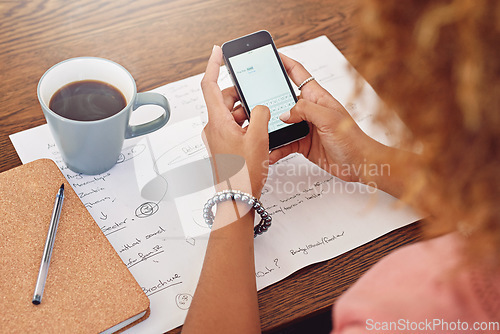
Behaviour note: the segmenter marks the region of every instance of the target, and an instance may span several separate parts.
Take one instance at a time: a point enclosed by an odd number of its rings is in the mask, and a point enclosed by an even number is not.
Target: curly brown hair
[[[405,198],[433,216],[424,227],[429,236],[457,230],[469,236],[468,259],[484,259],[500,268],[500,54],[500,0],[365,0],[357,16],[359,29],[355,39],[358,70],[373,85],[385,104],[380,113],[382,120],[387,119],[387,109],[395,110],[409,129],[411,137],[401,135],[406,143],[421,145],[421,152],[411,160],[399,161],[391,167],[406,173],[407,187]]]

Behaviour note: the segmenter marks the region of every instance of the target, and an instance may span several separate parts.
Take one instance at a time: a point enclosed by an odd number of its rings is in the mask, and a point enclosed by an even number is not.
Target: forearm
[[[183,333],[260,333],[260,322],[255,277],[253,224],[254,220],[253,210],[247,213],[241,218],[236,217],[234,202],[226,202],[218,205],[214,225],[209,240],[202,270],[197,288],[187,317],[183,329]]]
[[[373,141],[371,145],[365,147],[364,161],[359,165],[359,180],[363,183],[377,188],[399,198],[404,194],[406,180],[400,168],[394,168],[396,160],[401,160],[407,164],[411,163],[414,153],[409,152],[386,146],[380,143]],[[398,161],[397,166],[403,165]]]

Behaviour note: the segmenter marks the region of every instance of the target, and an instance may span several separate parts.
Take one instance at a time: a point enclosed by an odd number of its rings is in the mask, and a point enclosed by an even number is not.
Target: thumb
[[[304,120],[313,124],[319,127],[325,123],[329,121],[332,116],[331,111],[327,108],[317,104],[304,99],[300,99],[290,111],[284,113],[279,116],[280,120],[286,123],[298,123]]]
[[[268,107],[260,105],[258,105],[251,111],[251,115],[248,126],[247,131],[247,135],[257,140],[264,138],[268,141],[268,125],[270,118],[270,112]]]

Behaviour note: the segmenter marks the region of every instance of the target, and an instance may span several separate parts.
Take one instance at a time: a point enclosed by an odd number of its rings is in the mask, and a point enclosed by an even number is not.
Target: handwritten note
[[[118,164],[108,172],[93,177],[72,172],[65,165],[46,125],[11,135],[11,139],[23,163],[42,158],[50,158],[54,160],[121,258],[151,300],[151,314],[149,319],[130,329],[127,333],[155,333],[167,331],[183,323],[194,293],[203,261],[209,230],[205,225],[201,216],[202,205],[213,193],[213,180],[207,153],[200,136],[206,120],[206,109],[200,88],[201,74],[155,89],[168,98],[172,108],[172,119],[163,129],[143,137],[126,140]],[[256,280],[259,290],[278,281],[304,266],[334,257],[418,219],[417,215],[388,194],[360,184],[344,182],[323,171],[300,155],[293,154],[271,167],[269,177],[263,191],[262,202],[273,217],[273,224],[269,231],[255,239]],[[343,104],[366,133],[385,144],[395,145],[389,133],[372,124],[373,107],[378,98],[366,82],[363,95],[354,100],[350,99],[354,85],[347,61],[325,36],[281,49],[283,53],[302,62],[321,84]],[[154,107],[142,107],[131,120],[137,123],[155,113]],[[221,70],[219,85],[223,88],[232,85],[224,67]]]

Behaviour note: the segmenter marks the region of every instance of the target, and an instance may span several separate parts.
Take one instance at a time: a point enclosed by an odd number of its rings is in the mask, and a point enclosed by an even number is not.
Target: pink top
[[[333,334],[365,333],[500,333],[500,272],[488,274],[478,268],[466,270],[461,260],[462,237],[454,233],[445,236],[403,247],[383,259],[372,268],[339,298],[333,309]]]

